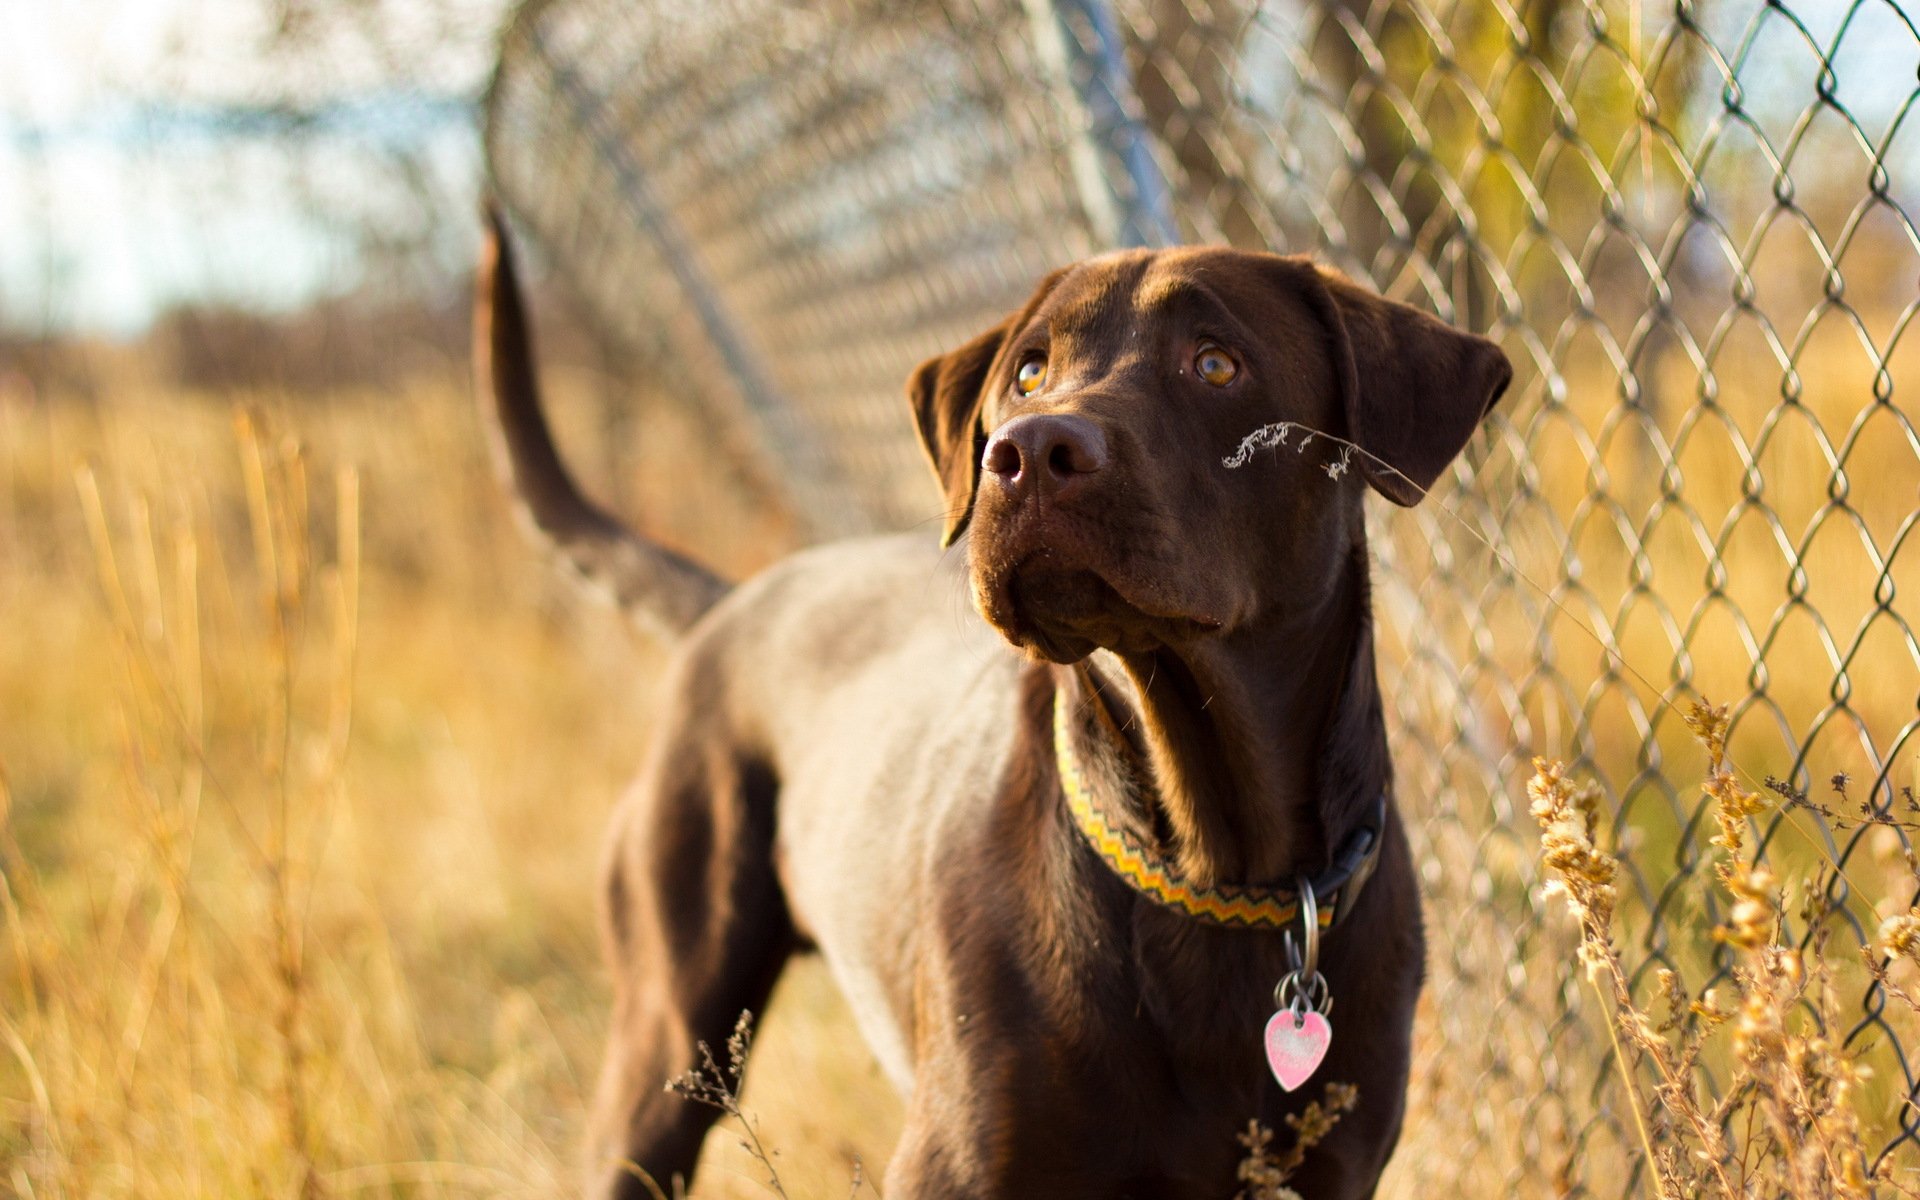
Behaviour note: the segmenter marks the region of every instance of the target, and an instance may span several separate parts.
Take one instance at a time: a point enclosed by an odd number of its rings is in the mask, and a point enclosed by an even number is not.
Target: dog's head
[[[1009,641],[1055,662],[1073,662],[1099,647],[1134,653],[1236,628],[1323,597],[1360,531],[1362,480],[1398,504],[1413,505],[1456,455],[1510,380],[1510,365],[1495,344],[1360,288],[1300,258],[1208,248],[1112,253],[1052,274],[1021,309],[963,347],[920,365],[908,387],[920,435],[947,496],[946,542],[969,528],[969,566],[975,605]],[[1242,471],[1222,465],[1250,432],[1278,422],[1296,423],[1287,445],[1256,455]],[[1307,430],[1332,435],[1299,448]]]

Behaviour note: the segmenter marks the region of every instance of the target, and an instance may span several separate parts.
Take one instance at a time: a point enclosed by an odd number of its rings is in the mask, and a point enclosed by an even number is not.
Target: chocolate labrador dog
[[[1290,1185],[1314,1200],[1369,1196],[1400,1133],[1424,943],[1415,876],[1395,808],[1371,632],[1364,488],[1413,505],[1468,440],[1511,376],[1500,349],[1297,258],[1208,247],[1111,253],[1048,275],[1019,311],[911,376],[909,408],[947,501],[942,540],[924,531],[827,545],[801,552],[737,587],[635,535],[582,497],[559,462],[538,404],[526,320],[498,222],[478,291],[478,373],[499,459],[534,526],[574,565],[680,641],[642,775],[619,807],[602,870],[604,936],[615,988],[613,1024],[590,1137],[597,1194],[636,1198],[691,1172],[715,1112],[662,1090],[768,995],[790,954],[819,949],[886,1072],[908,1098],[905,1126],[884,1180],[890,1198],[1227,1198],[1237,1191],[1238,1134],[1255,1118],[1276,1129],[1331,1082],[1356,1086],[1358,1103],[1307,1156]],[[1235,453],[1256,429],[1285,444]]]

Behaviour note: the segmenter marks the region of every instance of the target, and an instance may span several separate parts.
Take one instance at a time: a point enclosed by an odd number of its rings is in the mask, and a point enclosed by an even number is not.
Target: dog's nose
[[[1006,422],[990,437],[983,455],[983,468],[1019,496],[1034,491],[1057,499],[1105,468],[1110,461],[1105,436],[1097,425],[1085,418],[1068,414],[1027,414]]]

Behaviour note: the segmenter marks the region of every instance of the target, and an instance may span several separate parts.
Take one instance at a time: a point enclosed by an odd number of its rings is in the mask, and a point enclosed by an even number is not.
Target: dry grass
[[[1825,938],[1802,947],[1782,938],[1780,918],[1786,903],[1782,879],[1743,855],[1751,819],[1769,807],[1761,794],[1741,787],[1727,761],[1728,709],[1696,703],[1687,722],[1708,752],[1705,784],[1718,828],[1712,878],[1727,902],[1727,919],[1713,933],[1734,958],[1722,986],[1690,985],[1672,968],[1659,971],[1659,1004],[1640,1001],[1615,942],[1618,861],[1595,840],[1601,823],[1599,794],[1570,777],[1563,764],[1536,758],[1529,793],[1553,892],[1563,897],[1581,925],[1580,958],[1587,980],[1612,1018],[1609,1033],[1634,1126],[1651,1164],[1652,1190],[1664,1198],[1792,1196],[1804,1200],[1857,1200],[1877,1196],[1920,1196],[1914,1165],[1880,1153],[1884,1132],[1861,1051],[1840,1039],[1849,1022]],[[1920,1006],[1894,973],[1910,976],[1920,957],[1910,931],[1920,925],[1920,910],[1883,924],[1877,944],[1863,949],[1866,961],[1892,994],[1892,1013],[1906,1042],[1920,1035]],[[1699,1069],[1708,1061],[1722,1064],[1718,1094],[1703,1089]],[[1830,877],[1822,870],[1802,888],[1811,897],[1828,896]],[[1651,1096],[1641,1096],[1638,1076],[1652,1076]],[[1902,820],[1897,827],[1920,833],[1920,824]],[[1908,864],[1913,883],[1920,884],[1920,869]]]
[[[555,579],[507,520],[455,370],[397,394],[192,396],[150,386],[136,364],[104,367],[108,406],[0,387],[0,893],[0,1193],[25,1196],[570,1195],[582,1109],[599,1051],[606,1000],[588,884],[604,820],[644,741],[658,653]],[[871,1180],[889,1153],[900,1113],[817,961],[799,960],[769,1007],[742,1097],[793,1196],[845,1196],[856,1159]],[[558,388],[562,431],[597,488],[740,574],[782,552],[791,534],[717,478],[699,431],[661,410],[646,414],[638,464],[609,463],[578,380]],[[1567,1135],[1546,1112],[1534,1128],[1493,1130],[1463,1156],[1457,1132],[1488,1086],[1483,1064],[1449,1057],[1429,992],[1407,1138],[1382,1193],[1417,1196],[1445,1178],[1469,1194],[1497,1194],[1516,1160]],[[737,1136],[711,1137],[701,1196],[764,1196],[766,1172]],[[1857,915],[1888,920],[1888,946],[1920,944],[1920,935],[1865,906],[1908,877],[1909,865],[1876,852]],[[1787,706],[1815,705],[1831,673],[1822,650],[1798,673],[1779,650],[1773,679]],[[1767,985],[1803,1004],[1854,990],[1818,987],[1823,971],[1862,971],[1849,957]],[[1887,1129],[1891,1079],[1848,1084],[1865,1129]],[[1249,1187],[1283,1188],[1272,1147],[1251,1129]],[[1478,845],[1431,840],[1444,879],[1467,878]],[[1865,676],[1855,706],[1873,721],[1908,701]],[[1856,565],[1832,569],[1843,607],[1874,584]],[[1697,467],[1708,508],[1738,489],[1734,476]],[[1524,1088],[1558,1068],[1540,1060],[1510,1064],[1506,1087]],[[1647,1134],[1662,1147],[1688,1147],[1686,1127],[1655,1118]],[[1624,555],[1594,546],[1594,581],[1623,570]],[[1626,629],[1630,653],[1658,663],[1669,650]],[[1547,937],[1522,950],[1546,963],[1570,947]],[[1691,568],[1678,547],[1660,561],[1663,581]],[[1730,1065],[1740,1052],[1725,1045],[1698,1053]],[[1778,911],[1777,887],[1743,881]],[[1913,964],[1895,968],[1894,985],[1913,988]],[[1627,999],[1650,1012],[1645,981]]]
[[[22,1196],[563,1195],[573,1191],[580,1119],[603,1033],[605,998],[588,882],[608,807],[635,765],[658,655],[555,581],[511,527],[481,458],[477,429],[457,382],[319,403],[261,394],[238,423],[227,403],[149,391],[130,378],[98,409],[61,397],[0,399],[0,747],[0,950],[0,1192]],[[898,1103],[862,1052],[822,970],[802,962],[778,995],[749,1098],[796,1185],[843,1180],[853,1155],[884,1162]],[[713,1138],[703,1195],[761,1196],[750,1164],[729,1138]],[[750,516],[715,509],[716,541],[740,569],[779,548]]]

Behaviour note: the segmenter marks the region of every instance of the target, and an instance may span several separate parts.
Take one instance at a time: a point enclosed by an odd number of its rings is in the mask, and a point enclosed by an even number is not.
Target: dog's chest
[[[1055,1196],[1230,1196],[1244,1148],[1237,1139],[1255,1119],[1286,1141],[1284,1118],[1323,1096],[1328,1082],[1359,1085],[1370,1112],[1336,1140],[1356,1143],[1354,1155],[1373,1159],[1397,1122],[1407,1069],[1406,1021],[1420,973],[1418,937],[1357,939],[1328,949],[1325,964],[1337,996],[1334,1045],[1321,1069],[1297,1093],[1285,1094],[1270,1073],[1263,1042],[1275,984],[1288,967],[1284,947],[1273,935],[1201,926],[1098,887],[1042,890],[983,904],[974,890],[953,933],[968,949],[948,992],[954,1006],[940,1015],[943,1068],[920,1084],[963,1096],[986,1127],[1011,1131],[989,1172],[1024,1181],[1057,1172]]]

